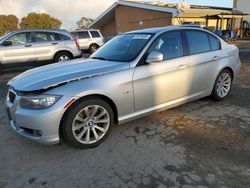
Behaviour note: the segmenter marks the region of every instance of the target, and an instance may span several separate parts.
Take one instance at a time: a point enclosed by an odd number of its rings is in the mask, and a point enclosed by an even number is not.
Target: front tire
[[[232,83],[232,75],[230,71],[226,69],[225,69],[221,71],[217,77],[217,79],[216,79],[212,93],[211,97],[212,96],[215,100],[222,100],[226,97],[227,97],[231,89]]]
[[[67,111],[62,123],[62,132],[65,140],[74,147],[82,149],[91,148],[95,147],[102,143],[109,134],[114,121],[114,115],[112,109],[107,102],[95,97],[96,98],[87,98],[84,100],[75,104],[71,107]]]

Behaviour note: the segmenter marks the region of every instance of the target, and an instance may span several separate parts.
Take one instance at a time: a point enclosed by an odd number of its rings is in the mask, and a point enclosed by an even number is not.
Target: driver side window
[[[162,35],[154,42],[149,51],[149,53],[154,52],[159,52],[163,54],[163,60],[174,59],[172,58],[182,57],[183,55],[183,50],[181,38],[181,34],[179,31],[176,31],[172,32],[168,32]]]
[[[30,34],[28,33],[20,33],[18,34],[17,34],[7,39],[7,41],[11,41],[12,42],[12,46],[20,45],[24,45],[32,41],[30,39]]]

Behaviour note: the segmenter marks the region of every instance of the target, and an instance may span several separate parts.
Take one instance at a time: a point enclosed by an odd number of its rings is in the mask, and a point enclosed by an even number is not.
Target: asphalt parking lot
[[[97,148],[85,150],[80,150],[70,147],[66,143],[50,146],[38,144],[19,136],[10,128],[4,108],[3,102],[6,91],[6,81],[20,72],[8,72],[0,76],[0,93],[1,97],[0,112],[0,188],[5,187],[185,187],[250,187],[250,58],[250,41],[236,42],[240,49],[240,54],[242,62],[242,68],[238,79],[234,85],[230,96],[223,101],[216,102],[208,98],[203,99],[166,111],[154,114],[123,125],[115,126],[107,140]]]

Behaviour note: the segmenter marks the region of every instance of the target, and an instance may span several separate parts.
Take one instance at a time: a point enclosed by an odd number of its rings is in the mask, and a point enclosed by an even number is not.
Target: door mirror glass
[[[163,60],[163,54],[159,52],[151,52],[148,56],[146,60],[146,62],[150,64],[151,63],[155,63],[164,61]]]
[[[4,41],[1,45],[6,46],[12,46],[12,42],[7,40],[8,41]]]

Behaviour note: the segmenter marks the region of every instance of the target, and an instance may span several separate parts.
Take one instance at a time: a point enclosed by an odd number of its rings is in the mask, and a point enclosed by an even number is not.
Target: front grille
[[[12,104],[14,102],[16,97],[16,93],[11,90],[9,92],[9,99]]]

